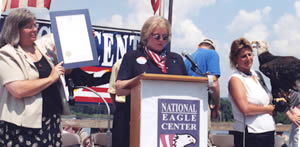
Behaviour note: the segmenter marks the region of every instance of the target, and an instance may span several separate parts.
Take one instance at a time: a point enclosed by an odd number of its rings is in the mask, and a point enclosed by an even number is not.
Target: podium
[[[188,145],[190,147],[207,147],[208,131],[208,86],[208,78],[204,77],[181,76],[175,75],[153,74],[143,74],[134,78],[125,86],[131,89],[131,107],[130,130],[130,147],[172,147],[176,145],[176,147],[184,146]]]

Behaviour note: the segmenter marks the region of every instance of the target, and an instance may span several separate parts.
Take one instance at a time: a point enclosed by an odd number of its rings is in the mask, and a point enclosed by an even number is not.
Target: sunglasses
[[[156,40],[160,40],[161,37],[163,40],[168,40],[169,38],[169,34],[164,34],[162,35],[158,34],[151,34],[154,39]]]

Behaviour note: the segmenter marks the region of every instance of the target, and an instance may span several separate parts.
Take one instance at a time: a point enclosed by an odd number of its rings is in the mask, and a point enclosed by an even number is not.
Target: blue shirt
[[[201,69],[197,71],[204,74],[210,71],[210,75],[213,75],[220,76],[220,70],[219,57],[218,53],[214,50],[201,48],[198,48],[191,56],[192,58],[196,63],[199,67]],[[185,65],[189,76],[201,76],[191,70],[192,65],[189,60],[185,60]]]

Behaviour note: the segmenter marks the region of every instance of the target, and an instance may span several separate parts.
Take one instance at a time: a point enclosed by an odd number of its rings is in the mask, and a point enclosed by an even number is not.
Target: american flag
[[[76,103],[103,103],[103,100],[95,94],[87,89],[80,88],[76,90],[75,89],[74,94]],[[102,85],[94,87],[88,87],[94,90],[101,96],[109,103],[112,103],[109,93],[107,92],[109,85],[110,84],[106,84]],[[111,68],[102,67],[90,66],[88,67],[82,67],[81,69],[85,71],[86,72],[91,73],[98,72],[102,71],[107,72],[111,71]]]
[[[158,9],[160,4],[160,0],[151,0],[151,4],[154,12],[154,15]]]
[[[0,5],[1,7],[1,11],[4,12],[8,9],[17,8],[29,7],[44,8],[50,9],[51,0],[2,0],[2,5]]]

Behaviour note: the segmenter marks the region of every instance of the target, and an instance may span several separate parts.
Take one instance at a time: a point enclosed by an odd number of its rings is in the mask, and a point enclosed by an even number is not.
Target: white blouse
[[[233,130],[243,132],[247,124],[248,128],[248,132],[251,133],[261,133],[275,130],[275,122],[271,114],[266,113],[257,115],[252,115],[246,116],[244,121],[244,116],[240,111],[233,100],[231,95],[229,93],[229,98],[231,102],[232,106],[232,110],[235,122],[234,122],[233,126]],[[265,90],[259,82],[258,79],[256,72],[255,72],[251,70],[252,74],[255,76],[255,80],[249,76],[246,75],[236,70],[231,76],[230,78],[235,77],[239,78],[241,80],[245,87],[246,91],[246,95],[249,103],[266,106],[266,105],[270,104],[272,99]]]

